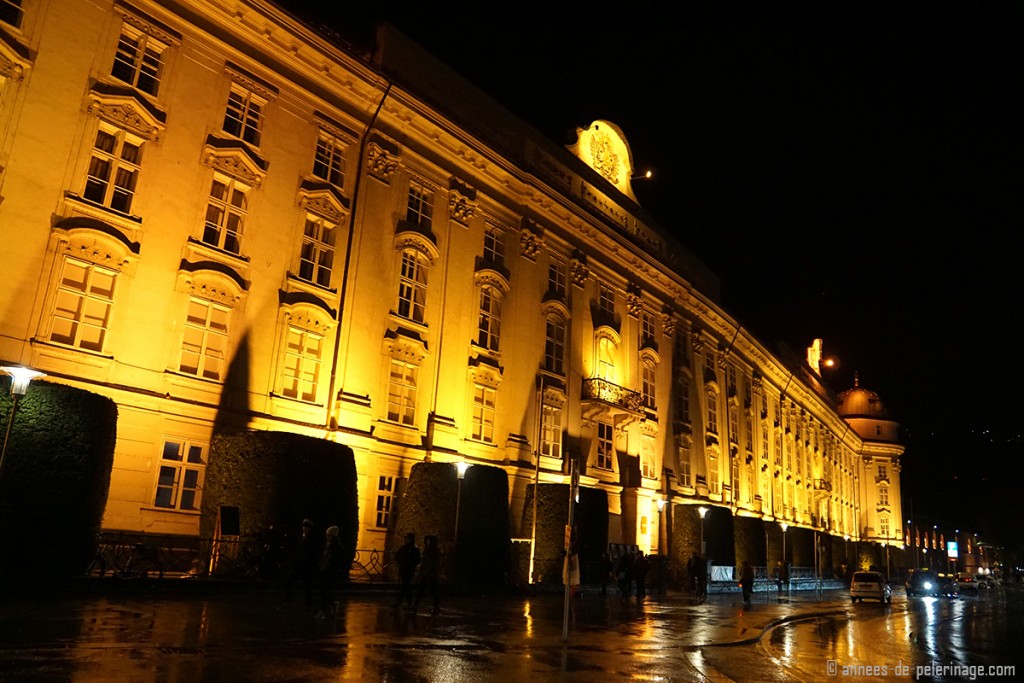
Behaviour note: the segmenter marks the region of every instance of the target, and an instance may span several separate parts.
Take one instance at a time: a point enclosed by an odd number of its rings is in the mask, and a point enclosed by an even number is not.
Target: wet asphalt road
[[[302,606],[281,607],[279,596],[266,590],[222,593],[73,594],[46,598],[4,595],[0,620],[0,681],[115,681],[177,683],[204,681],[589,681],[614,679],[676,681],[739,680],[821,680],[826,659],[866,663],[903,654],[920,662],[942,657],[973,661],[976,643],[988,642],[987,662],[1009,663],[1002,625],[1012,612],[1003,593],[931,608],[899,596],[892,606],[851,605],[842,592],[825,593],[819,601],[809,592],[782,603],[757,595],[752,609],[745,609],[735,595],[714,596],[703,605],[676,593],[638,603],[594,594],[572,601],[568,642],[562,642],[563,599],[559,595],[475,599],[447,597],[438,616],[393,609],[390,594],[343,593],[336,617],[318,621]]]

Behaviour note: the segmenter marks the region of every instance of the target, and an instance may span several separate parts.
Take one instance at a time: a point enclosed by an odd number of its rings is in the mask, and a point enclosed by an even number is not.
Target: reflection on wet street
[[[390,595],[359,593],[344,596],[335,619],[316,620],[302,606],[281,606],[272,593],[100,595],[79,595],[38,599],[4,597],[0,621],[0,681],[130,681],[134,682],[383,680],[462,681],[592,680],[601,679],[704,681],[818,680],[826,676],[826,659],[843,666],[907,663],[910,667],[937,663],[1012,664],[1017,656],[1012,634],[1021,633],[1021,593],[1007,589],[960,601],[897,598],[892,605],[850,604],[843,594],[767,602],[746,610],[734,596],[715,596],[706,604],[697,604],[682,595],[638,603],[596,595],[572,601],[568,643],[562,641],[562,596],[449,598],[438,616],[393,609]]]

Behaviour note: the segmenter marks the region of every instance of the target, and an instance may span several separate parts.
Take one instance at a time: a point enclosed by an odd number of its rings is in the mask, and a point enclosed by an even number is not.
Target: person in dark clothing
[[[332,594],[334,585],[341,573],[343,561],[342,557],[343,551],[339,538],[339,527],[331,526],[326,530],[325,539],[319,562],[320,586],[320,609],[314,616],[319,619],[324,619],[329,614],[333,614],[336,610],[337,605]]]
[[[413,607],[416,610],[425,592],[429,591],[433,600],[432,614],[439,614],[439,592],[438,588],[441,557],[436,535],[427,535],[424,539],[424,548],[422,552],[420,566],[420,581]]]
[[[706,556],[699,558],[697,573],[698,597],[701,600],[707,600],[707,592],[710,560]]]
[[[603,553],[601,561],[601,595],[604,596],[607,594],[607,583],[609,579],[613,577],[614,571],[614,567],[611,559],[608,553]]]
[[[646,596],[646,580],[649,569],[649,561],[642,550],[638,550],[633,562],[633,576],[636,586],[636,597],[638,601],[642,601]]]
[[[617,577],[622,601],[628,599],[632,583],[632,563],[633,557],[632,553],[624,553],[620,558],[618,565],[618,573]]]
[[[404,601],[407,607],[411,609],[413,605],[413,598],[412,583],[417,567],[420,563],[421,557],[420,551],[415,544],[415,534],[407,533],[405,537],[405,542],[396,553],[396,558],[401,586],[395,605],[396,607],[400,607]]]
[[[748,560],[742,563],[741,572],[740,583],[743,595],[743,600],[748,608],[751,604],[751,599],[754,582],[754,571]]]
[[[285,604],[290,604],[293,597],[294,585],[297,581],[301,583],[307,608],[313,608],[313,587],[317,572],[318,554],[319,549],[313,537],[313,529],[314,523],[306,518],[302,523],[299,535],[291,549],[291,554],[286,585]]]
[[[695,551],[687,563],[687,572],[689,580],[689,585],[695,598],[700,598],[699,577],[699,571],[701,560],[697,553]]]

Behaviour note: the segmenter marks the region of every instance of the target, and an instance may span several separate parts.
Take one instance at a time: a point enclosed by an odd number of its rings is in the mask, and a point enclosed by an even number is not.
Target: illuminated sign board
[[[947,544],[947,554],[950,559],[954,559],[958,558],[958,543],[955,541],[948,541]]]

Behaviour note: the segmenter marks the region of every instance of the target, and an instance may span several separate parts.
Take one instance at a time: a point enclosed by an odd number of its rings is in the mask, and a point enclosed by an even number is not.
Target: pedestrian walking
[[[638,550],[633,562],[633,576],[636,586],[636,597],[638,602],[644,600],[646,596],[646,581],[650,566],[649,561],[647,557],[642,550]]]
[[[439,580],[441,556],[437,536],[428,534],[424,539],[424,547],[421,555],[420,568],[420,580],[413,608],[417,609],[419,604],[425,593],[429,591],[433,601],[432,614],[439,614]]]
[[[407,607],[411,609],[413,604],[412,582],[417,568],[421,560],[421,553],[415,543],[415,533],[406,533],[405,542],[399,549],[396,554],[400,583],[400,588],[395,605],[397,607],[401,607],[404,600]]]
[[[308,609],[313,607],[313,593],[318,565],[318,555],[319,549],[313,534],[314,522],[309,519],[303,519],[298,536],[291,546],[285,594],[285,605],[290,604],[293,598],[295,583],[300,583],[304,594],[305,605]]]
[[[754,583],[754,571],[748,560],[742,562],[740,583],[742,590],[743,600],[747,607],[750,607],[753,587]]]
[[[611,558],[607,552],[602,555],[600,568],[601,578],[601,595],[606,597],[607,591],[607,584],[609,580],[613,578],[614,572],[614,567]]]
[[[617,576],[621,599],[626,600],[630,595],[632,583],[632,553],[625,551],[619,560]]]
[[[689,580],[690,589],[695,598],[700,598],[699,579],[699,567],[701,562],[700,558],[695,551],[688,561],[686,567]]]
[[[320,586],[320,608],[314,616],[319,619],[324,619],[327,615],[336,613],[337,604],[333,596],[333,587],[341,573],[343,562],[343,550],[339,538],[339,527],[331,526],[325,531],[325,539],[319,562]]]

